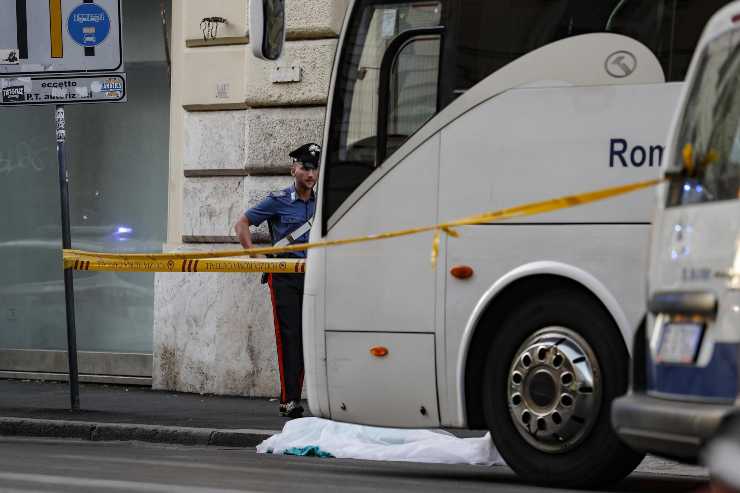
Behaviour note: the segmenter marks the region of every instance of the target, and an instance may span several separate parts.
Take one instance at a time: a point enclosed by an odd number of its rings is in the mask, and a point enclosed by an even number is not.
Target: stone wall
[[[173,71],[168,228],[168,251],[198,251],[239,247],[232,227],[245,208],[261,200],[268,192],[290,184],[288,151],[307,141],[321,142],[330,74],[339,31],[346,7],[346,0],[306,0],[288,2],[287,18],[288,26],[284,57],[276,62],[264,62],[252,56],[248,42],[248,0],[187,0],[173,3]],[[257,396],[277,396],[279,391],[272,313],[267,287],[259,283],[259,274],[181,274],[163,273],[156,276],[153,363],[153,388],[191,392]],[[201,19],[216,16],[227,18],[227,23],[219,26],[216,39],[203,39]],[[300,66],[300,81],[273,83],[275,69]],[[264,226],[254,236],[259,241],[268,241]]]

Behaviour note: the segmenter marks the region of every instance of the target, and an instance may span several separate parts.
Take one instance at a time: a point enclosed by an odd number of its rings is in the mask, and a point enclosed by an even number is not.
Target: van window
[[[740,85],[740,30],[735,30],[719,37],[709,45],[700,62],[697,78],[690,92],[676,144],[674,168],[682,171],[678,178],[673,179],[669,188],[667,207],[689,204],[739,199],[740,195],[740,94],[737,90]]]

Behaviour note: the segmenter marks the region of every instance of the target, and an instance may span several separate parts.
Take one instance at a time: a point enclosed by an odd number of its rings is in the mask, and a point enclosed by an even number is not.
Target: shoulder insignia
[[[288,194],[283,190],[279,190],[277,191],[273,191],[269,193],[269,196],[275,198],[279,198],[284,197]]]

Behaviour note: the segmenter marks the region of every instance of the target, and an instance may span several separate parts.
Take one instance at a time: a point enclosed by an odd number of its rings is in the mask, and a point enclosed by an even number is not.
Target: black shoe
[[[304,412],[303,408],[297,400],[286,403],[281,403],[279,407],[280,415],[284,417],[294,418],[298,418],[302,417]]]

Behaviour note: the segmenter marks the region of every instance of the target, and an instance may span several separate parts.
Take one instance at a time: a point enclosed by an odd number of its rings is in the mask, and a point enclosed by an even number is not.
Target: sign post
[[[74,294],[73,269],[64,269],[65,306],[66,310],[68,353],[68,363],[71,409],[78,410],[80,406],[79,395],[79,385],[76,336]],[[64,150],[66,139],[66,120],[64,106],[57,104],[55,114],[57,151],[61,204],[62,244],[63,249],[71,249],[71,235],[69,205],[69,175],[65,167]]]
[[[0,107],[42,105],[54,105],[61,205],[62,249],[72,248],[69,202],[69,185],[70,177],[65,165],[66,123],[65,104],[115,102],[126,102],[126,76],[123,70],[120,0],[51,0],[45,1],[7,0],[0,4]],[[73,269],[64,269],[64,278],[71,410],[80,408],[74,297]]]

